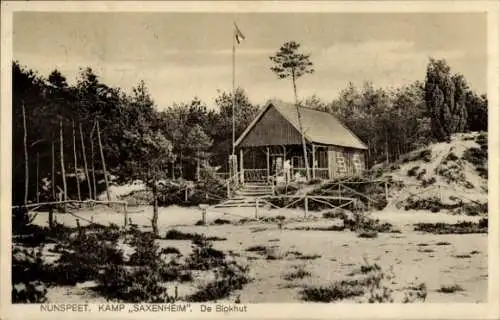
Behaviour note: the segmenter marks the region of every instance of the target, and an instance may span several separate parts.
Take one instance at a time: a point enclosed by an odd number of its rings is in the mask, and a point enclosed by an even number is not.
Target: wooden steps
[[[273,195],[273,188],[270,184],[263,182],[248,182],[243,185],[240,189],[236,191],[234,197],[214,206],[214,208],[221,208],[244,207],[256,207],[258,197],[267,196]],[[258,207],[262,207],[266,204],[263,202],[258,203]]]

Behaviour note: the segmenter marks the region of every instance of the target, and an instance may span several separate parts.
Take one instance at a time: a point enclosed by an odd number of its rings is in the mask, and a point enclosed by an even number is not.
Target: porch
[[[302,145],[283,145],[281,146],[275,146],[253,147],[239,148],[239,179],[241,183],[248,182],[267,182],[285,180],[285,161],[289,162],[290,168],[289,172],[290,176],[290,181],[307,180],[306,167],[304,162]],[[328,147],[312,144],[308,144],[307,149],[310,174],[311,178],[316,179],[328,179],[331,177],[328,159]]]

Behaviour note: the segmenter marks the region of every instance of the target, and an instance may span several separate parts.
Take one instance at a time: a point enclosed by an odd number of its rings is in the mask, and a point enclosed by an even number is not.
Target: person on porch
[[[289,159],[287,159],[284,161],[283,170],[284,170],[285,182],[286,184],[290,183],[291,179],[291,164]]]

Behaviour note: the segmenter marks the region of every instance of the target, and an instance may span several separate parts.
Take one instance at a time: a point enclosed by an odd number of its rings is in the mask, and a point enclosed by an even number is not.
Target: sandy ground
[[[250,266],[252,281],[227,301],[234,301],[234,296],[240,295],[242,302],[250,303],[265,302],[300,302],[299,291],[303,285],[326,284],[331,281],[344,279],[367,258],[371,262],[376,262],[386,271],[392,267],[395,278],[391,286],[396,303],[401,300],[403,294],[401,290],[408,286],[425,282],[428,289],[427,302],[485,302],[487,298],[487,234],[437,235],[419,233],[412,231],[412,224],[419,222],[439,222],[476,221],[479,217],[456,216],[440,213],[401,211],[384,211],[372,213],[372,217],[391,223],[401,230],[401,234],[381,234],[375,239],[358,238],[351,231],[314,231],[280,230],[276,224],[256,222],[241,225],[193,226],[202,217],[199,208],[182,208],[173,206],[159,209],[159,228],[162,235],[169,229],[174,228],[188,232],[204,233],[211,236],[226,237],[228,241],[214,241],[214,247],[226,251],[231,251]],[[98,302],[105,301],[88,290],[90,282],[75,287],[49,288],[49,300],[55,302],[83,301]],[[87,210],[76,213],[82,218],[102,223],[115,223],[123,226],[123,214],[118,212],[109,213],[109,209],[97,208],[93,211]],[[209,222],[219,218],[237,221],[243,217],[255,217],[255,208],[233,208],[215,211],[209,210],[206,217]],[[129,213],[129,217],[140,227],[149,227],[152,207],[134,208],[135,213]],[[245,250],[253,245],[273,246],[278,255],[283,255],[283,259],[267,260],[255,253]],[[305,215],[301,210],[272,210],[260,209],[256,214],[260,216],[284,215],[290,220],[301,218]],[[293,266],[301,266],[311,273],[310,277],[292,281],[284,280],[283,276],[293,270]],[[191,252],[190,241],[175,241],[159,240],[160,247],[175,246],[186,256]],[[286,228],[304,225],[331,225],[332,222],[316,217],[312,214],[305,222],[296,221],[287,223]],[[436,292],[441,286],[459,284],[465,291],[448,294]],[[69,225],[76,225],[75,217],[69,214],[57,214],[57,221]],[[320,255],[317,259],[301,260],[294,256],[284,256],[289,251],[298,251],[305,255]],[[180,296],[193,292],[196,288],[191,285],[179,285]],[[40,213],[35,220],[37,224],[46,225],[48,214]]]

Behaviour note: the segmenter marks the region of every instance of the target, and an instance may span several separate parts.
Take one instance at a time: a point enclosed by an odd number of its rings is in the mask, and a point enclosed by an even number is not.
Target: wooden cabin
[[[283,174],[283,167],[288,159],[286,166],[290,165],[291,180],[298,179],[305,179],[306,175],[301,136],[297,113],[295,105],[277,100],[270,100],[235,142],[235,146],[239,155],[239,166],[240,182],[255,182],[260,181],[267,182]],[[307,146],[309,167],[312,178],[327,179],[359,174],[365,169],[365,154],[367,147],[354,133],[345,126],[332,114],[300,106],[301,121]]]

